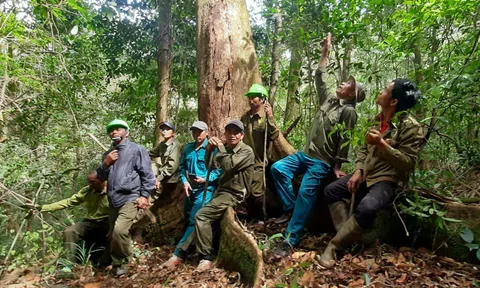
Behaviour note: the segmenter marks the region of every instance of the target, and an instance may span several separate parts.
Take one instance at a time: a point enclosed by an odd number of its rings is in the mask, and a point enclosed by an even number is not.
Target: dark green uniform
[[[232,149],[221,146],[218,153],[215,158],[215,162],[220,166],[222,173],[219,179],[219,183],[212,200],[204,207],[199,210],[195,218],[195,231],[179,249],[185,254],[195,237],[198,254],[202,259],[211,260],[213,251],[212,242],[213,235],[212,228],[212,223],[222,217],[224,212],[230,207],[235,208],[237,204],[243,201],[250,187],[252,177],[254,162],[254,154],[252,148],[241,141],[236,147]]]
[[[160,203],[160,194],[169,195],[176,190],[179,180],[179,168],[181,160],[182,149],[182,145],[177,141],[175,137],[171,137],[167,142],[162,142],[154,148],[149,151],[149,155],[152,159],[152,170],[154,171],[156,178],[161,184],[158,191],[152,192],[149,199],[150,205],[150,210],[155,211]],[[131,228],[131,233],[134,237],[138,237],[141,233],[145,225],[151,222],[143,210],[139,210],[134,221],[134,224]]]
[[[88,186],[86,186],[69,198],[58,201],[54,203],[43,205],[40,212],[48,212],[60,210],[77,206],[83,203],[87,210],[85,217],[77,223],[66,228],[64,232],[64,243],[65,247],[70,254],[69,257],[73,260],[79,240],[84,240],[86,243],[86,248],[89,249],[91,245],[95,243],[99,246],[105,246],[109,226],[108,225],[109,205],[106,191],[99,193],[95,191]]]
[[[362,170],[368,188],[369,187],[379,182],[384,181],[392,182],[400,186],[408,182],[409,174],[414,170],[421,141],[424,136],[423,128],[414,118],[402,113],[397,124],[392,122],[389,127],[383,134],[383,139],[393,148],[384,150],[378,149],[377,146],[366,144],[361,147],[357,153],[355,168]]]
[[[154,172],[158,181],[162,183],[178,183],[179,179],[179,175],[178,172],[181,158],[182,150],[182,145],[173,137],[165,142],[161,142],[158,146],[148,152],[151,158],[158,158],[154,161],[158,168],[154,169]]]
[[[319,98],[320,108],[313,119],[312,126],[308,135],[304,152],[310,157],[324,161],[332,166],[336,163],[348,162],[348,157],[349,145],[344,145],[349,139],[343,135],[344,129],[337,129],[336,133],[331,133],[337,124],[344,123],[347,130],[353,129],[357,121],[357,115],[355,109],[355,101],[349,102],[339,99],[331,92],[327,89],[326,80],[328,76],[325,66],[319,66],[317,70],[315,79],[317,90],[317,94]]]
[[[247,200],[247,206],[249,214],[255,218],[259,219],[263,219],[263,199],[265,195],[264,174],[263,168],[268,166],[271,154],[273,143],[278,137],[280,133],[273,116],[267,118],[263,109],[252,115],[250,111],[249,111],[242,116],[240,120],[243,124],[245,128],[245,132],[244,143],[252,148],[255,156],[254,171],[251,185],[250,194]],[[265,153],[265,130],[267,126],[267,159],[264,159]]]

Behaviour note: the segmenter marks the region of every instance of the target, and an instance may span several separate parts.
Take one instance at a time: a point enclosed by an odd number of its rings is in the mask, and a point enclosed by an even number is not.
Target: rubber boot
[[[328,206],[329,208],[330,214],[335,228],[337,232],[341,229],[342,225],[348,220],[348,208],[346,202],[342,200],[333,203]]]
[[[343,224],[341,229],[337,233],[333,239],[331,240],[321,256],[319,261],[320,265],[327,269],[333,267],[337,261],[336,256],[336,250],[344,250],[355,241],[360,238],[364,230],[364,229],[360,227],[354,217],[352,216]]]

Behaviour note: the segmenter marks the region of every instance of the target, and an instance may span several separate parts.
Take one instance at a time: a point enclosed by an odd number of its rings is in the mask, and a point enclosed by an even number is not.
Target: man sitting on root
[[[325,196],[337,233],[327,246],[320,259],[320,264],[326,268],[332,268],[336,261],[336,250],[346,249],[351,243],[359,238],[364,231],[372,226],[378,211],[393,201],[397,192],[408,180],[409,175],[414,169],[420,144],[424,136],[422,127],[415,119],[408,115],[406,111],[415,105],[420,93],[413,82],[403,79],[396,79],[389,84],[386,89],[378,95],[376,102],[381,108],[381,112],[378,116],[379,125],[374,129],[370,130],[366,138],[366,144],[359,150],[353,175],[348,175],[328,185],[325,190]],[[354,192],[358,205],[353,215],[348,219],[347,205],[344,199],[349,199]]]
[[[251,182],[254,163],[254,154],[252,148],[245,144],[242,140],[244,136],[244,127],[241,121],[237,120],[233,120],[228,122],[225,128],[226,145],[218,137],[211,137],[208,144],[219,149],[219,153],[215,156],[215,163],[220,167],[222,172],[218,181],[218,187],[215,191],[212,200],[204,207],[199,210],[195,217],[195,230],[185,242],[178,248],[184,256],[187,253],[191,244],[195,242],[198,254],[201,260],[196,271],[204,271],[213,268],[214,251],[212,242],[213,238],[212,223],[219,220],[229,207],[235,208],[245,198]]]
[[[285,234],[286,241],[277,246],[276,255],[285,256],[290,253],[290,246],[297,246],[300,242],[306,222],[315,203],[317,196],[317,189],[332,170],[339,179],[346,174],[341,170],[342,161],[346,163],[349,149],[347,137],[343,136],[343,129],[337,129],[338,125],[343,125],[347,129],[353,129],[357,121],[357,116],[355,108],[355,104],[364,100],[365,93],[362,85],[351,76],[336,89],[335,93],[328,93],[326,81],[326,69],[331,38],[330,34],[324,39],[322,54],[316,76],[317,93],[319,97],[320,108],[313,121],[304,150],[288,156],[273,164],[271,170],[275,185],[283,204],[284,215],[279,220],[285,219],[285,221],[277,221],[277,223],[288,221],[288,214],[293,213]],[[295,176],[304,174],[297,197],[294,193],[291,181]]]

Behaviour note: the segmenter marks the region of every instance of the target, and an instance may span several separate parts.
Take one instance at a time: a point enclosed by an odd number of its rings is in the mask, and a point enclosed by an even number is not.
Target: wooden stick
[[[355,198],[356,192],[355,190],[352,194],[351,202],[350,204],[349,215],[349,219],[353,214],[353,213],[355,202]]]
[[[89,133],[87,134],[101,147],[104,151],[108,151],[108,148],[103,145],[93,134]]]

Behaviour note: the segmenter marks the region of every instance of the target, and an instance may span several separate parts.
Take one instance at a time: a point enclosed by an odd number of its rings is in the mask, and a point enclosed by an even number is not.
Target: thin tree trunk
[[[302,64],[302,59],[299,47],[296,45],[293,46],[290,62],[289,75],[289,79],[287,97],[287,103],[285,111],[284,126],[293,121],[300,115],[300,99],[298,91],[300,80],[300,72]]]
[[[345,52],[343,60],[341,79],[341,82],[346,82],[350,74],[350,67],[351,57],[353,46],[353,39],[348,39],[347,42],[345,49]]]
[[[159,21],[158,25],[159,29],[159,36],[157,41],[158,53],[157,59],[159,83],[157,90],[157,96],[156,113],[154,137],[155,137],[154,146],[158,145],[162,139],[159,127],[160,123],[167,120],[168,114],[168,98],[169,94],[171,77],[170,78],[171,53],[172,55],[170,41],[171,43],[171,0],[158,0],[159,17]]]
[[[274,38],[272,49],[272,59],[270,80],[269,101],[273,109],[275,103],[279,77],[280,75],[280,56],[281,40],[279,35],[282,30],[282,16],[279,10],[275,15],[275,19]]]
[[[223,0],[219,1],[209,0],[197,0],[197,58],[199,119],[206,122],[210,129],[210,135],[215,136],[222,135],[226,122],[232,119],[238,119],[248,108],[248,100],[243,95],[253,83],[262,83],[257,62],[245,0]]]

